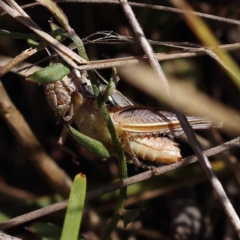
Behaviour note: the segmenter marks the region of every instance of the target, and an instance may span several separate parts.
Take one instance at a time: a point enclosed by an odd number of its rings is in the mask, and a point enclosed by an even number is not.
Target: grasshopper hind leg
[[[67,122],[69,121],[73,118],[74,114],[74,107],[72,102],[69,107],[69,109],[66,116],[62,118]]]
[[[135,165],[135,170],[138,171],[139,169],[140,168],[148,170],[151,170],[154,175],[157,173],[157,167],[156,167],[152,165],[148,165],[143,163],[144,162],[139,161],[137,157],[133,158],[135,157],[131,156],[128,154],[128,156],[127,163],[130,164]],[[136,160],[137,158],[137,162]]]
[[[123,146],[125,152],[127,152],[130,158],[128,161],[129,164],[133,164],[135,165],[137,170],[141,167],[142,167],[142,164],[138,159],[132,149],[130,145],[129,140],[127,136],[125,136],[122,138],[122,142]]]
[[[69,131],[67,127],[65,125],[64,127],[59,138],[57,143],[58,147],[59,148],[63,151],[70,155],[72,157],[73,161],[76,165],[79,165],[79,162],[76,160],[77,158],[76,154],[71,150],[68,148],[64,146],[64,144],[65,142]]]

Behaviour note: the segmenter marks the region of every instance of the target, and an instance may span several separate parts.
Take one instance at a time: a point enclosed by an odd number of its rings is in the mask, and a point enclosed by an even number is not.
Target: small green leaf
[[[122,216],[124,223],[124,227],[126,228],[128,224],[136,219],[140,214],[143,209],[133,209],[131,210],[125,210],[122,215]]]
[[[43,84],[51,83],[53,82],[61,79],[70,73],[70,71],[67,67],[60,63],[56,63],[58,64],[53,64],[34,73],[30,75],[27,79],[36,83]]]
[[[66,16],[63,12],[62,10],[54,1],[50,0],[37,0],[40,4],[48,8],[49,10],[54,16],[63,27],[66,31],[67,30],[71,29],[69,25],[69,24],[68,20]]]
[[[75,177],[69,198],[67,210],[64,222],[63,230],[61,236],[60,240],[77,240],[78,238],[81,221],[83,212],[86,193],[86,177],[85,175],[80,173]]]
[[[109,97],[111,94],[112,89],[116,88],[116,86],[113,80],[113,78],[111,78],[106,87],[105,90],[104,94],[102,98],[102,103],[106,103],[104,102],[108,101]]]
[[[36,34],[28,33],[14,32],[2,29],[0,29],[0,36],[3,37],[13,38],[20,39],[35,39],[40,40],[40,37]]]
[[[52,21],[49,21],[50,27],[52,31],[54,31],[60,29],[60,27]],[[64,39],[63,38],[61,35],[57,35],[56,37],[55,35],[56,40],[60,41]]]
[[[11,219],[11,215],[7,213],[5,213],[1,211],[0,212],[0,221],[1,223],[10,219]]]
[[[27,41],[28,45],[32,48],[38,48],[39,47],[39,43],[38,42],[31,39],[27,39]]]
[[[50,223],[44,223],[38,222],[31,225],[31,226],[27,228],[30,231],[37,234],[38,235],[44,240],[56,240],[60,239],[61,233],[61,228],[60,228],[57,226]]]
[[[108,158],[111,156],[109,152],[105,146],[100,142],[85,135],[74,129],[73,127],[69,126],[69,128],[71,132],[75,138],[78,143],[79,143],[87,149],[93,153],[94,153],[104,158]]]

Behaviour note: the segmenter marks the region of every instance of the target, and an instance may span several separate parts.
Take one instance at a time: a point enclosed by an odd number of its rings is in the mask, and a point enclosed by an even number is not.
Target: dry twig
[[[144,55],[145,56],[139,56],[127,57],[112,59],[94,61],[90,61],[84,65],[78,67],[78,69],[82,70],[101,69],[117,67],[133,65],[141,63],[147,59],[148,58]],[[207,55],[207,49],[205,48],[195,48],[190,50],[184,51],[177,51],[166,53],[168,54],[162,53],[156,53],[155,55],[158,61],[175,60],[173,59],[186,58],[200,56]],[[227,51],[232,51],[240,48],[240,44],[238,43],[234,44],[229,44],[217,46],[220,48]]]
[[[37,52],[37,50],[35,49],[28,49],[26,50],[11,60],[6,64],[0,68],[0,77],[1,77],[6,73],[23,61]]]
[[[3,233],[0,233],[0,239],[3,240],[22,240],[20,238],[16,238]]]

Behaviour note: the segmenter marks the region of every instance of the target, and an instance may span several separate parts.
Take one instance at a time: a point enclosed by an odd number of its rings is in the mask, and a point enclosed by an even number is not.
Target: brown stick
[[[37,52],[37,50],[35,49],[28,49],[26,50],[20,54],[4,65],[5,66],[0,67],[0,77],[1,77],[6,73],[8,72],[17,65],[23,61],[27,58],[31,56]]]

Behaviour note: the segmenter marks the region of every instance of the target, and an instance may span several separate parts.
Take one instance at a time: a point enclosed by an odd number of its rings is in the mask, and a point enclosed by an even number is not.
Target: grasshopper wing
[[[111,114],[114,123],[116,128],[123,132],[131,133],[136,135],[140,134],[147,135],[178,135],[183,132],[182,128],[179,121],[174,113],[160,110],[156,108],[151,108],[131,106],[129,107],[125,107],[118,110],[118,111]],[[211,128],[212,124],[210,121],[204,118],[200,118],[195,116],[190,116],[190,114],[187,118],[190,124],[193,129],[204,129]]]

